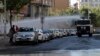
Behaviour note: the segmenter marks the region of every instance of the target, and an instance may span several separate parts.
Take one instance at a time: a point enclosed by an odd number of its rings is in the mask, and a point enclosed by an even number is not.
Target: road
[[[54,56],[75,56],[73,55],[80,56],[85,56],[83,55],[90,56],[88,55],[92,56],[96,56],[94,55],[99,56],[100,56],[100,43],[99,45],[100,41],[100,35],[94,35],[93,37],[89,38],[89,37],[84,35],[82,38],[78,38],[77,36],[70,36],[56,39],[46,42],[35,45],[29,45],[31,44],[27,45],[22,45],[14,46],[10,46],[8,42],[5,44],[4,43],[5,47],[6,48],[0,48],[0,54],[4,55],[2,54],[4,54],[8,56],[19,55],[24,55],[22,56],[27,55],[25,56],[29,55],[27,56],[34,56],[32,55],[39,56],[45,56],[43,55],[47,56],[51,56],[51,54]]]

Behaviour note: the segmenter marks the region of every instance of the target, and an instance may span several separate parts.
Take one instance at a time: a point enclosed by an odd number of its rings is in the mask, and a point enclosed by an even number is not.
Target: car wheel
[[[35,44],[37,44],[37,39],[35,37],[34,40],[32,42],[33,46]]]
[[[43,36],[42,35],[42,40],[39,42],[44,42],[45,41],[45,37]]]
[[[50,40],[49,39],[48,35],[47,37],[46,35],[46,41]]]
[[[53,39],[53,38],[52,34],[50,37],[49,35],[49,41]]]
[[[90,32],[89,37],[92,37],[92,33],[91,34]]]
[[[80,33],[76,34],[79,36],[77,37],[82,37],[82,34],[78,34]]]
[[[36,40],[36,44],[40,43],[39,42],[37,37]]]
[[[47,37],[46,35],[45,40],[48,41],[48,36]]]

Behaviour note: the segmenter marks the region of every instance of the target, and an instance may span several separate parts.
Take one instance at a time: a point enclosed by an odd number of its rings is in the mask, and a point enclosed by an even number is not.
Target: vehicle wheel
[[[39,42],[37,37],[36,42],[37,45]]]
[[[92,37],[92,33],[91,34],[90,32],[89,37]]]
[[[52,40],[52,37],[49,36],[48,41]]]
[[[45,36],[45,38],[44,42],[48,41],[47,40],[47,36]]]
[[[42,40],[39,42],[43,43],[45,41],[45,37],[43,36],[42,35]]]
[[[51,38],[50,37],[52,36],[49,36],[48,38],[48,42]]]
[[[78,37],[82,37],[82,34],[78,34],[77,33]]]
[[[36,39],[32,41],[32,44],[38,44],[38,39],[36,37]]]
[[[50,40],[53,40],[54,39],[54,35],[51,35]]]
[[[46,37],[46,41],[49,41],[49,37],[47,35]]]

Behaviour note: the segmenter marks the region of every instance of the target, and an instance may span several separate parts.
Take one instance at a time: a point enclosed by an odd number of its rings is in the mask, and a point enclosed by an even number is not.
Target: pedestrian
[[[9,43],[13,43],[13,36],[16,32],[15,29],[15,25],[11,25],[13,26],[10,28],[10,37],[9,35],[10,38]]]
[[[19,29],[17,25],[14,26],[15,33],[17,33]]]

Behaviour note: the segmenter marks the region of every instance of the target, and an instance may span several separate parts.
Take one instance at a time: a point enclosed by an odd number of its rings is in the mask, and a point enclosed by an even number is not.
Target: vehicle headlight
[[[33,37],[33,35],[29,35],[29,37]]]
[[[19,35],[14,35],[14,38],[18,39],[22,37]]]
[[[21,35],[15,34],[14,37],[19,37]]]

